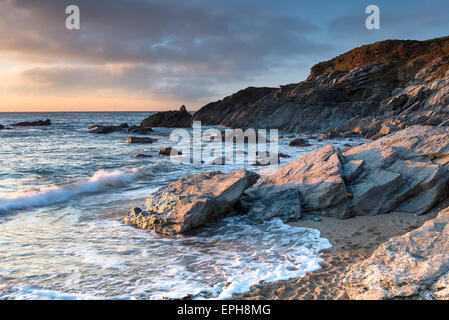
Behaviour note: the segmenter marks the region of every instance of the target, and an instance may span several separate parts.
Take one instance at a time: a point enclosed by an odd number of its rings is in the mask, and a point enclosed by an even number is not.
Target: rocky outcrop
[[[156,127],[179,128],[190,128],[192,121],[192,115],[187,111],[185,106],[183,106],[177,111],[171,111],[159,112],[155,114],[148,117],[141,122],[141,127]]]
[[[449,209],[445,209],[434,219],[427,222],[421,227],[402,236],[392,238],[377,249],[371,257],[355,265],[346,276],[345,281],[348,294],[351,299],[367,299],[371,300],[384,299],[402,299],[406,298],[427,299],[449,299]]]
[[[281,167],[262,175],[262,186],[274,185],[279,186],[292,185],[297,186],[302,212],[306,215],[331,216],[341,218],[348,218],[360,215],[378,215],[396,211],[423,214],[448,195],[449,170],[449,131],[446,127],[414,126],[372,142],[340,151],[337,147],[330,145],[310,152]]]
[[[249,87],[219,101],[210,103],[205,106],[195,113],[193,117],[193,121],[201,121],[202,125],[227,125],[235,113],[253,104],[257,101],[265,97],[274,93],[277,89],[268,87],[262,88]],[[246,128],[246,126],[242,126],[242,128]]]
[[[37,126],[50,126],[51,124],[51,120],[49,119],[45,119],[47,120],[41,120],[29,122],[30,121],[16,123],[11,125],[12,126],[20,127]]]
[[[243,192],[257,181],[258,175],[250,171],[242,170],[237,172],[228,174],[224,174],[218,171],[198,174],[181,179],[170,185],[160,189],[149,197],[146,202],[146,210],[134,209],[124,218],[124,222],[143,229],[153,229],[161,233],[169,235],[184,233],[201,226],[208,222],[223,216],[228,212],[239,199]]]
[[[314,66],[309,77],[303,82],[282,86],[276,90],[269,88],[254,88],[243,90],[220,101],[209,104],[200,109],[194,116],[194,120],[199,120],[211,125],[221,125],[236,128],[273,128],[302,133],[310,132],[323,133],[322,139],[360,135],[374,140],[413,125],[449,125],[447,106],[449,102],[449,37],[424,41],[411,41],[389,40],[357,48],[333,59]],[[261,93],[256,95],[249,92]]]
[[[126,142],[129,143],[142,144],[146,144],[153,143],[157,141],[158,140],[153,138],[147,137],[129,137]]]

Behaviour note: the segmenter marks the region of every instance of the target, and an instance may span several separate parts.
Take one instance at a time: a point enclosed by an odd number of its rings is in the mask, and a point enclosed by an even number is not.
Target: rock
[[[135,158],[151,158],[152,156],[148,154],[142,153],[140,153],[133,156]]]
[[[304,216],[303,215],[302,220],[306,221],[317,222],[321,222],[322,218],[318,216],[314,215],[306,215],[308,216]]]
[[[4,129],[5,127],[4,126],[0,124],[0,130]]]
[[[110,126],[96,125],[89,127],[89,129],[91,133],[102,134],[106,134],[114,132],[122,131],[130,127],[129,126],[127,123],[126,123],[124,123],[117,126]]]
[[[284,185],[280,186],[272,185],[267,185],[248,189],[242,198],[244,206],[248,207],[246,216],[253,221],[263,222],[273,218],[279,218],[286,222],[301,219],[302,211],[300,200],[298,186],[294,185]]]
[[[182,152],[181,152],[176,149],[171,147],[167,147],[167,148],[162,149],[159,151],[159,155],[169,156],[174,155],[182,155]]]
[[[13,126],[18,126],[22,127],[31,126],[50,126],[51,124],[51,123],[50,119],[46,119],[45,121],[41,120],[30,122],[21,122],[10,125]]]
[[[129,137],[126,142],[129,143],[137,143],[142,144],[153,143],[158,140],[157,139],[146,137]]]
[[[377,249],[371,257],[353,266],[344,279],[347,292],[350,298],[359,300],[400,299],[408,298],[419,299],[449,299],[449,209],[442,210],[437,218],[427,222],[421,227],[402,236],[392,238]]]
[[[308,215],[312,214],[319,215],[346,218],[350,217],[349,206],[348,191],[343,178],[343,169],[342,156],[338,148],[328,145],[322,148],[312,151],[276,169],[274,173],[262,177],[266,184],[282,185],[289,184],[297,185],[299,191],[301,202],[303,212]]]
[[[302,147],[306,147],[311,146],[306,139],[300,138],[296,138],[291,141],[290,140],[289,146]]]
[[[141,134],[146,134],[153,131],[153,129],[149,127],[135,126],[130,126],[128,129],[128,133]]]
[[[179,128],[190,128],[192,121],[192,116],[186,109],[184,105],[177,111],[171,111],[159,112],[155,114],[148,117],[141,122],[141,127],[156,127]]]
[[[371,143],[353,147],[343,152],[344,160],[344,176],[349,185],[348,190],[353,196],[350,207],[353,215],[374,215],[387,213],[393,210],[418,214],[423,214],[443,198],[446,194],[449,172],[445,166],[449,161],[449,136],[448,131],[445,127],[413,126],[377,140]]]
[[[202,226],[208,222],[224,216],[233,206],[238,200],[244,191],[256,182],[259,176],[255,173],[244,170],[228,174],[224,174],[218,171],[193,175],[179,180],[169,186],[161,188],[149,197],[146,202],[146,210],[141,212],[133,210],[124,218],[124,222],[143,229],[153,229],[163,234],[172,235],[183,233]]]
[[[210,164],[217,165],[225,165],[227,163],[229,164],[230,163],[229,159],[228,159],[225,157],[218,157],[214,159],[210,162]]]

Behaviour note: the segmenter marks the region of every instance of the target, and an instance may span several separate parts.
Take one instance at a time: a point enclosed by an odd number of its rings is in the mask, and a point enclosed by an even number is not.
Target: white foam
[[[31,208],[49,205],[66,201],[81,194],[103,192],[113,187],[123,186],[128,184],[145,174],[143,169],[134,168],[129,171],[125,172],[119,170],[108,172],[101,170],[97,171],[91,178],[81,181],[66,185],[45,187],[35,191],[22,191],[4,194],[0,193],[0,212],[5,211]]]

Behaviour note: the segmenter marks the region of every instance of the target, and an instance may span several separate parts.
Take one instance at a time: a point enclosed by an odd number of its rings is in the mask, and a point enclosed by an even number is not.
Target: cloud
[[[229,94],[237,87],[258,84],[270,86],[282,84],[284,76],[289,82],[302,80],[313,63],[330,58],[353,46],[383,39],[396,34],[415,35],[420,33],[413,28],[406,29],[408,21],[395,21],[396,16],[404,17],[409,13],[429,32],[445,24],[444,19],[436,21],[429,18],[441,11],[428,4],[423,12],[416,10],[420,5],[414,0],[380,4],[385,31],[375,33],[364,29],[365,3],[358,1],[337,2],[333,1],[311,2],[288,0],[277,2],[270,0],[169,0],[0,0],[0,55],[14,61],[20,67],[7,74],[11,81],[6,81],[16,91],[25,90],[49,94],[94,92],[105,90],[120,90],[130,95],[146,93],[160,98],[186,100],[186,104],[197,104]],[[79,5],[81,13],[81,31],[70,31],[65,29],[65,8],[70,4]],[[440,5],[449,6],[438,0]]]

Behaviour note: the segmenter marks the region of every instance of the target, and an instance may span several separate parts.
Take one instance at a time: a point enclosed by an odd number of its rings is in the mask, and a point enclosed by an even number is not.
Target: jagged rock
[[[150,116],[142,121],[141,124],[142,127],[156,127],[179,128],[190,128],[192,121],[192,115],[187,111],[185,106],[183,106],[177,111],[171,111],[159,112],[155,114]]]
[[[312,145],[305,139],[301,138],[296,138],[291,141],[290,140],[289,146],[302,147],[307,147]]]
[[[312,214],[345,218],[349,218],[349,206],[348,191],[343,178],[343,166],[339,149],[331,145],[328,145],[324,147],[310,152],[276,169],[275,173],[263,177],[265,184],[283,185],[288,184],[298,185],[302,208],[304,214]]]
[[[45,120],[41,120],[30,122],[29,121],[16,123],[11,125],[12,126],[17,126],[21,127],[30,126],[50,126],[51,124],[51,123],[50,119],[47,119],[44,121]]]
[[[164,148],[159,151],[159,155],[169,156],[174,155],[182,155],[182,152],[177,150],[177,149],[170,147],[166,147],[168,148]]]
[[[353,196],[350,204],[352,215],[374,215],[387,213],[393,210],[420,214],[424,213],[445,196],[449,179],[449,170],[443,165],[449,162],[449,144],[449,133],[445,127],[413,126],[368,144],[364,144],[345,150],[343,154],[345,161],[345,177],[350,183],[348,190]],[[438,159],[430,159],[435,155]]]
[[[392,238],[377,249],[371,257],[353,266],[344,279],[348,295],[352,299],[367,299],[372,300],[402,298],[429,299],[449,299],[449,209],[445,209],[434,219],[427,222],[421,227],[402,236]]]
[[[106,134],[114,132],[122,131],[130,127],[129,126],[127,123],[126,123],[124,123],[117,126],[113,126],[113,125],[110,126],[96,125],[89,127],[89,131],[92,133],[101,134]]]
[[[227,213],[238,200],[244,191],[255,183],[259,176],[255,173],[244,170],[228,174],[224,174],[218,171],[193,175],[179,180],[171,185],[162,188],[150,196],[146,202],[146,211],[140,211],[132,210],[124,219],[125,223],[131,224],[143,229],[153,229],[159,232],[170,235],[184,233],[201,226],[208,222],[221,217]]]
[[[135,143],[144,144],[149,143],[153,143],[158,140],[157,139],[146,137],[129,137],[126,142],[129,143]]]

